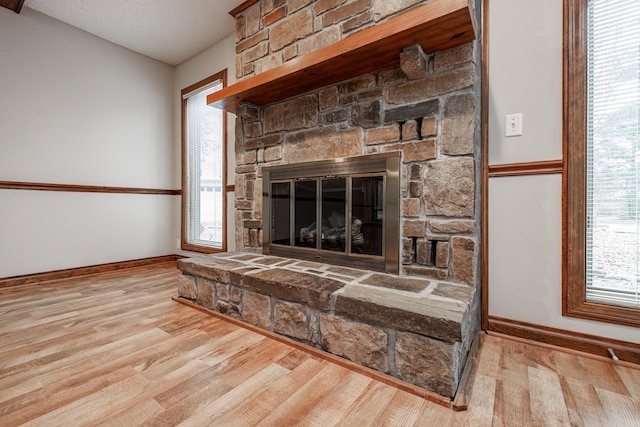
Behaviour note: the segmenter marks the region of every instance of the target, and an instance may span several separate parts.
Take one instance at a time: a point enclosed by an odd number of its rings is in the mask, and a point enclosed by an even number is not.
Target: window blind
[[[640,0],[589,0],[587,18],[587,189],[587,219],[586,254],[587,300],[632,307],[640,307],[640,60]]]
[[[185,236],[187,243],[203,246],[222,247],[224,192],[222,188],[223,183],[224,139],[223,111],[219,109],[208,106],[206,102],[207,95],[221,89],[223,85],[222,81],[218,80],[185,95],[185,169],[186,181],[184,191],[186,191],[186,211]]]

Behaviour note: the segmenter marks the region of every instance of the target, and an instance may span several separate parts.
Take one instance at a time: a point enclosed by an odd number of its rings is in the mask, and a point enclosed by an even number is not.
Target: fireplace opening
[[[400,154],[395,152],[322,161],[265,167],[263,171],[263,201],[265,208],[263,248],[264,253],[396,273],[399,271],[399,176]]]

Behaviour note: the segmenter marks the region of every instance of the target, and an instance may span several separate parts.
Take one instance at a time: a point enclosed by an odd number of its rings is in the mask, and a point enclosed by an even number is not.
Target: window
[[[203,252],[226,251],[226,192],[221,190],[226,188],[226,118],[224,111],[207,105],[206,100],[208,95],[223,88],[226,84],[226,70],[225,70],[182,90],[182,156],[183,160],[182,175],[182,249]]]
[[[563,314],[571,316],[640,327],[640,3],[636,0],[565,0],[564,139],[564,231]]]

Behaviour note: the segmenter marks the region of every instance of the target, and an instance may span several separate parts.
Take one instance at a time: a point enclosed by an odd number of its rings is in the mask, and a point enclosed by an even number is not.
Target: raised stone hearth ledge
[[[398,276],[319,263],[248,253],[230,252],[178,260],[178,268],[182,271],[178,283],[179,295],[201,306],[239,319],[263,329],[280,334],[385,373],[450,398],[455,394],[478,321],[476,289],[467,285],[420,278]]]

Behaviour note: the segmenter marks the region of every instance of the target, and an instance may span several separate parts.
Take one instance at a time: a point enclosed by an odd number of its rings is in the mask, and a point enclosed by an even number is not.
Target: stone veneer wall
[[[293,59],[332,44],[352,34],[372,26],[402,12],[413,6],[431,1],[418,0],[262,0],[246,9],[236,16],[236,78],[241,79],[258,74]]]
[[[419,50],[403,55],[403,68],[411,70],[409,79],[400,66],[369,74],[261,108],[246,104],[240,107],[236,124],[236,248],[249,252],[260,252],[262,245],[262,166],[394,151],[402,152],[401,189],[401,273],[479,286],[479,209],[477,180],[479,175],[479,136],[477,119],[479,100],[478,41],[421,57]],[[299,55],[327,44],[325,40],[348,36],[355,22],[362,22],[358,28],[364,28],[408,6],[423,2],[415,1],[263,0],[237,16],[238,64],[244,77],[279,64],[290,57],[287,52],[292,51]],[[426,67],[411,67],[422,58]]]

